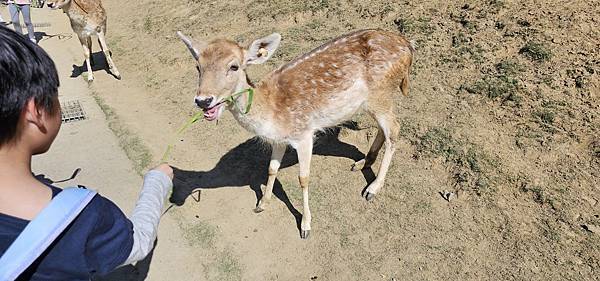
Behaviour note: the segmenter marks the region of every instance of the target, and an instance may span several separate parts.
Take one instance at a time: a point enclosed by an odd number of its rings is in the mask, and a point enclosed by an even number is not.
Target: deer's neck
[[[261,81],[256,88],[247,81],[240,84],[236,90],[236,93],[251,88],[254,92],[251,104],[248,112],[245,112],[249,102],[249,95],[247,92],[239,96],[234,103],[229,106],[229,109],[232,113],[234,117],[240,124],[244,128],[254,134],[271,139],[276,140],[278,137],[272,128],[276,128],[273,118],[273,112],[272,108],[268,102],[268,98],[269,92],[267,87]]]

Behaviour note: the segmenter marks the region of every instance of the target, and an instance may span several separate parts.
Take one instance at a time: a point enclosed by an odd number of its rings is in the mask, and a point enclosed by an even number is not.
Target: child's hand
[[[163,163],[152,169],[152,170],[156,170],[164,173],[172,180],[173,180],[174,174],[173,175],[173,170],[168,164],[164,163]]]

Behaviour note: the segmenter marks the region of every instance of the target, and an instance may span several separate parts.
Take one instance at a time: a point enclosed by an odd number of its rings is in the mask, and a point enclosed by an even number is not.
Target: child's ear
[[[23,110],[24,118],[24,120],[28,123],[32,123],[36,125],[38,127],[44,127],[43,124],[43,113],[41,109],[36,105],[35,100],[32,98],[27,101],[27,102]]]

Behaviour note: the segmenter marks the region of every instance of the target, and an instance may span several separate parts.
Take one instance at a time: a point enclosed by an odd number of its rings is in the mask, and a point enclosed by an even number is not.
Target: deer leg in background
[[[100,31],[99,33],[98,31],[98,39],[107,62],[109,67],[110,72],[118,79],[120,80],[121,76],[117,68],[112,59],[111,54],[111,53],[106,42],[104,31]]]
[[[254,211],[257,213],[264,211],[271,200],[272,196],[272,191],[273,187],[277,174],[277,173],[286,150],[286,144],[272,144],[272,150],[270,163],[268,169],[268,180],[263,195]]]
[[[353,164],[351,170],[354,171],[359,171],[363,169],[367,169],[371,167],[371,166],[376,160],[380,150],[385,140],[384,133],[380,127],[374,141],[373,142],[369,151],[365,158],[358,161]]]

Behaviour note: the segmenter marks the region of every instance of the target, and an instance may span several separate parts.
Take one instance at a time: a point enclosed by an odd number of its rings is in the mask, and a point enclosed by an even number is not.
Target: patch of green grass
[[[190,225],[180,225],[184,233],[184,237],[187,241],[189,245],[194,246],[199,246],[205,249],[211,248],[214,243],[216,234],[216,228],[208,223],[202,221],[198,221]]]
[[[407,34],[421,34],[427,36],[431,35],[435,30],[434,26],[430,25],[431,18],[422,17],[415,20],[411,19],[399,18],[393,21],[395,26],[400,33]]]
[[[540,186],[529,186],[525,185],[521,187],[521,191],[525,193],[531,194],[533,201],[541,205],[546,205],[550,207],[552,209],[556,210],[556,201],[554,197]]]
[[[132,161],[136,172],[141,175],[144,171],[151,163],[152,155],[149,149],[145,145],[140,138],[131,132],[120,120],[112,108],[104,102],[104,101],[97,93],[93,92],[93,96],[99,106],[103,112],[108,123],[108,126],[118,139],[120,147],[124,150],[128,158]]]
[[[519,53],[525,56],[534,61],[539,62],[544,62],[550,60],[552,55],[548,47],[541,43],[533,41],[528,41],[519,51]]]
[[[364,19],[368,19],[377,18],[382,19],[389,14],[394,11],[394,9],[391,4],[387,2],[381,3],[375,3],[366,1],[362,3],[358,2],[356,6],[356,11],[359,17]]]
[[[476,31],[477,27],[477,23],[473,21],[467,20],[466,17],[462,16],[460,17],[459,17],[458,21],[469,33],[474,34]]]
[[[432,128],[418,138],[415,142],[417,150],[417,157],[426,156],[431,156],[442,157],[446,160],[446,164],[451,168],[455,184],[466,186],[473,189],[478,196],[495,191],[492,185],[492,179],[489,174],[489,171],[498,170],[498,163],[484,153],[473,144],[467,142],[461,141],[454,136],[450,130],[443,128]]]
[[[534,116],[536,116],[543,123],[552,125],[553,124],[555,120],[555,113],[547,109],[542,109],[544,110],[541,110],[534,112]]]
[[[448,158],[453,157],[458,153],[456,149],[457,145],[451,135],[450,131],[444,128],[434,128],[429,130],[422,136],[420,138],[417,144],[417,149],[420,153],[438,156],[443,156]]]
[[[553,225],[556,223],[551,223],[551,222],[545,219],[544,218],[542,228],[543,236],[547,238],[550,241],[555,242],[559,242],[561,238],[560,231],[560,229]]]
[[[446,58],[446,61],[460,65],[464,65],[468,61],[472,61],[479,64],[484,62],[484,56],[485,50],[479,44],[475,44],[471,36],[463,32],[459,32],[452,36],[452,52],[442,57],[448,56],[451,58]]]
[[[339,6],[329,0],[309,0],[305,1],[283,0],[275,1],[277,0],[259,0],[257,1],[253,1],[253,4],[247,6],[246,15],[250,21],[258,21],[262,18],[275,18],[279,16],[293,16],[298,13],[311,13],[328,12],[337,9]]]
[[[432,211],[432,206],[430,202],[424,201],[418,201],[413,205],[413,209],[415,212],[415,214],[422,214],[420,215],[426,214],[430,214]]]
[[[451,167],[455,184],[465,185],[471,187],[479,196],[493,191],[488,173],[488,169],[497,169],[498,164],[496,163],[473,144],[460,141],[447,129],[443,128],[432,128],[416,140],[417,157],[428,156],[444,157],[447,165]]]
[[[226,251],[220,253],[217,258],[216,263],[216,267],[218,274],[218,280],[228,281],[241,280],[241,275],[242,271],[241,266],[239,262],[233,255],[229,250],[224,250]]]
[[[143,21],[142,28],[145,32],[149,34],[152,33],[153,30],[155,25],[152,20],[152,16],[148,15],[147,16],[143,18],[145,19]]]
[[[515,77],[520,74],[523,70],[522,66],[510,60],[503,60],[495,65],[494,68],[495,72],[485,76],[471,85],[460,87],[468,92],[468,93],[481,95],[493,99],[502,98],[503,102],[508,101],[514,102],[519,105],[523,98],[519,94],[521,88],[518,81]]]
[[[588,146],[591,152],[591,155],[599,159],[600,159],[600,139],[593,141],[588,145]]]
[[[535,186],[531,187],[523,187],[522,190],[523,192],[530,193],[532,194],[534,202],[541,204],[543,204],[545,201],[544,194],[543,190],[539,187],[538,186]]]
[[[493,99],[500,97],[505,97],[515,93],[517,89],[517,80],[514,79],[507,76],[493,76],[491,77],[485,77],[479,80],[472,85],[466,88],[467,92],[474,94],[482,95],[487,97]]]
[[[495,69],[498,74],[498,75],[505,76],[514,76],[519,74],[524,71],[523,67],[517,63],[511,60],[502,60],[502,61],[498,63],[495,65]]]
[[[452,47],[458,48],[459,47],[463,46],[472,42],[472,38],[466,34],[462,32],[460,32],[458,33],[452,37]]]
[[[327,9],[331,8],[332,6],[329,0],[314,0],[310,1],[295,1],[295,3],[297,3],[296,9],[300,11],[305,11],[318,12]]]
[[[488,5],[492,8],[496,9],[500,9],[504,7],[505,5],[505,1],[501,0],[490,0],[489,2],[488,0]]]

